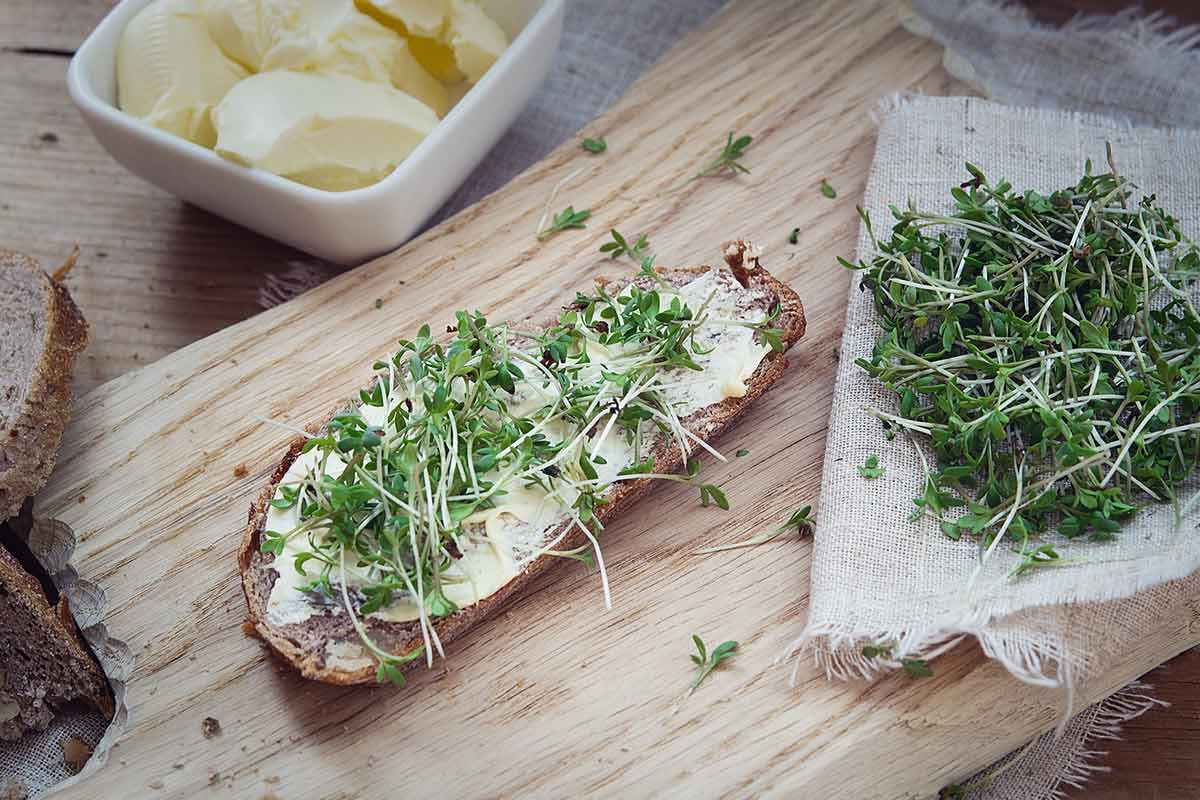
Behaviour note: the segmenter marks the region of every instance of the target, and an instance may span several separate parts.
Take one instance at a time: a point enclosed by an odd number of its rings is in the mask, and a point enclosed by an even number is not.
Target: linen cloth
[[[969,596],[962,589],[975,573],[978,553],[972,544],[954,546],[937,532],[904,524],[922,475],[915,449],[903,436],[885,449],[889,491],[886,511],[853,469],[870,452],[885,453],[878,423],[845,420],[857,402],[886,410],[890,399],[850,362],[869,353],[877,331],[869,298],[861,295],[852,287],[818,522],[807,641],[833,676],[869,676],[905,657],[930,656],[958,635],[977,635],[986,651],[1028,681],[1069,684],[1131,645],[1148,627],[1195,613],[1200,600],[1200,544],[1196,544],[1195,518],[1176,521],[1170,508],[1141,517],[1114,547],[1078,545],[1088,563],[1013,583],[1004,578],[1013,556],[1004,553],[979,575]],[[864,203],[882,232],[891,224],[885,204],[912,198],[925,207],[950,210],[947,188],[965,179],[962,161],[977,163],[992,179],[1007,178],[1018,187],[1050,191],[1076,181],[1087,157],[1104,170],[1104,141],[1112,141],[1120,170],[1154,191],[1196,237],[1200,179],[1195,132],[1136,130],[1133,125],[1200,127],[1200,30],[1174,28],[1165,17],[1132,11],[1105,17],[1081,17],[1058,29],[1038,25],[1021,6],[986,0],[914,0],[907,27],[946,46],[945,67],[989,96],[1016,105],[1105,112],[1117,118],[1011,109],[964,98],[899,100],[882,114],[875,166]],[[1022,800],[1060,797],[1102,768],[1096,742],[1117,737],[1120,724],[1156,705],[1144,684],[1134,684],[964,782],[965,797]],[[862,644],[895,640],[894,658],[884,663],[863,659]],[[870,525],[886,513],[901,521]],[[860,236],[859,254],[868,254],[865,232]],[[836,440],[839,431],[858,442]]]
[[[827,446],[812,570],[810,615],[806,635],[819,661],[833,677],[871,677],[907,658],[930,658],[963,635],[976,636],[986,653],[1028,682],[1071,685],[1129,648],[1145,632],[1200,599],[1200,543],[1195,512],[1176,521],[1174,507],[1164,505],[1139,516],[1110,543],[1055,541],[1063,557],[1077,564],[1034,571],[1016,580],[1006,576],[1019,557],[1001,546],[980,570],[979,547],[970,540],[953,541],[941,534],[933,520],[907,521],[925,478],[917,443],[902,435],[887,443],[880,423],[868,410],[896,411],[896,399],[853,361],[869,357],[880,332],[870,294],[859,292],[860,273],[852,282]],[[881,118],[876,156],[863,205],[881,234],[889,228],[888,204],[914,201],[919,208],[949,213],[954,206],[947,189],[967,178],[962,161],[971,161],[992,178],[1047,193],[1075,182],[1088,158],[1103,165],[1106,142],[1111,142],[1119,166],[1138,186],[1152,188],[1165,208],[1176,214],[1190,237],[1200,232],[1200,131],[1137,128],[1112,118],[1075,112],[1017,109],[974,98],[917,98],[902,100]],[[977,796],[992,798],[1053,797],[1028,791],[1032,756],[1061,779],[1086,773],[1090,719],[1102,718],[1110,729],[1116,712],[1110,703],[1071,723],[1071,736],[1039,743]],[[877,453],[886,476],[866,482],[854,467]],[[863,644],[894,643],[891,659],[866,659]],[[872,249],[865,225],[858,242],[859,256],[869,259]],[[1126,695],[1113,700],[1115,707],[1146,709]]]
[[[907,521],[926,479],[917,441],[901,434],[889,443],[871,409],[896,413],[896,397],[853,362],[869,357],[881,333],[871,295],[859,291],[860,272],[852,283],[828,437],[813,567],[809,634],[816,639],[820,659],[834,676],[872,676],[881,662],[861,655],[862,643],[896,642],[891,665],[905,657],[927,657],[955,635],[976,635],[987,652],[1020,677],[1034,683],[1065,684],[1108,660],[1158,617],[1200,593],[1200,577],[1187,579],[1200,565],[1200,541],[1195,510],[1177,521],[1175,507],[1164,504],[1138,516],[1111,542],[1055,541],[1068,566],[1033,571],[1016,580],[1007,577],[1020,556],[1000,546],[981,569],[978,544],[966,538],[956,542],[942,535],[931,517]],[[1123,173],[1179,218],[1186,234],[1200,237],[1200,130],[1139,128],[1109,117],[1071,112],[1014,108],[974,98],[918,97],[904,100],[883,115],[864,207],[882,236],[890,226],[889,204],[915,203],[918,208],[949,213],[954,207],[948,189],[968,178],[962,162],[973,162],[994,180],[1006,179],[1019,189],[1032,188],[1047,194],[1076,182],[1089,159],[1102,171],[1108,142]],[[886,477],[866,482],[855,469],[871,454],[877,454]],[[868,261],[873,250],[864,225],[857,246]],[[1104,603],[1136,595],[1126,605]]]

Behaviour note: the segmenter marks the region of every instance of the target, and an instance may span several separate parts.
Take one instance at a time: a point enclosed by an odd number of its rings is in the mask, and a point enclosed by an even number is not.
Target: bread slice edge
[[[25,499],[37,493],[47,482],[56,462],[59,445],[72,412],[72,380],[75,358],[86,346],[89,338],[89,326],[66,289],[44,272],[37,260],[19,253],[0,250],[0,268],[25,269],[35,273],[46,286],[46,309],[47,321],[42,357],[39,361],[24,404],[12,426],[0,434],[7,438],[10,452],[15,449],[25,457],[0,474],[0,520],[10,519],[18,514]]]

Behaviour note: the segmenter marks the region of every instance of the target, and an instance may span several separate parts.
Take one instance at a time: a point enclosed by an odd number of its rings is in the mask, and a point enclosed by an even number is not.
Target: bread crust
[[[325,665],[324,650],[304,646],[296,629],[310,625],[274,627],[266,622],[266,603],[275,579],[269,558],[258,550],[269,504],[278,485],[301,450],[305,439],[294,439],[268,482],[251,506],[238,559],[251,627],[277,655],[288,661],[306,678],[339,685],[375,683],[376,664],[350,670]],[[682,421],[688,428],[707,441],[720,434],[751,404],[783,375],[787,365],[785,351],[804,335],[806,324],[799,295],[761,267],[751,246],[738,240],[724,246],[725,257],[738,281],[744,286],[755,285],[765,288],[782,310],[775,325],[783,330],[783,352],[765,355],[748,382],[746,396],[726,400],[699,410]],[[562,559],[544,554],[530,563],[519,575],[493,594],[449,616],[436,619],[432,622],[442,643],[446,645],[500,609],[534,579]],[[368,630],[391,652],[410,652],[423,642],[417,622],[393,623],[367,619]],[[610,502],[594,512],[604,525],[649,491],[655,481],[648,478],[617,483],[608,495]],[[684,458],[677,445],[662,440],[653,452],[658,471],[673,472],[682,469]],[[713,268],[706,266],[658,271],[667,282],[679,285]],[[563,539],[559,547],[568,550],[587,541],[577,528]],[[417,659],[403,666],[406,671],[425,661]],[[324,425],[308,426],[314,434]],[[599,278],[598,284],[611,283]],[[335,411],[344,410],[344,402]]]
[[[65,596],[59,596],[57,604],[52,605],[36,578],[25,570],[17,559],[0,545],[0,581],[36,619],[44,630],[46,636],[55,639],[65,649],[67,658],[82,670],[83,680],[74,687],[78,693],[72,697],[48,696],[44,700],[51,705],[72,700],[80,700],[89,704],[110,719],[114,713],[114,702],[109,685],[101,669],[81,636]],[[0,693],[4,692],[6,686],[0,681]],[[0,739],[13,738],[1,734]],[[52,712],[56,714],[57,708],[51,707]],[[15,697],[18,702],[25,698]]]
[[[0,471],[0,521],[16,516],[25,499],[37,493],[47,482],[55,463],[60,442],[72,410],[72,376],[76,355],[86,347],[89,337],[88,324],[65,288],[47,275],[36,260],[19,253],[0,251],[0,269],[28,270],[44,285],[46,327],[42,357],[38,363],[24,404],[14,423],[0,434],[4,438],[3,449],[12,463],[7,470]]]

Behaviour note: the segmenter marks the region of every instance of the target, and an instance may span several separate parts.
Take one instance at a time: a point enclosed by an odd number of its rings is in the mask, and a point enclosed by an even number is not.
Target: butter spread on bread
[[[296,445],[277,472],[272,486],[252,511],[242,555],[243,576],[252,620],[260,634],[311,678],[349,683],[371,680],[377,660],[422,655],[423,662],[561,554],[579,557],[585,540],[601,559],[596,537],[605,521],[655,480],[679,469],[701,450],[715,452],[706,442],[783,372],[783,351],[804,333],[803,313],[797,296],[758,266],[756,250],[737,242],[727,255],[730,268],[662,271],[580,296],[550,327],[496,326],[508,344],[494,352],[462,328],[477,323],[460,313],[458,334],[444,350],[430,344],[427,333],[395,359],[379,364],[382,379],[363,392],[362,401],[336,415],[304,451]],[[447,397],[433,394],[415,355],[425,352],[435,365],[477,364],[503,351],[521,365],[511,386],[494,394],[494,410],[479,406],[476,417],[438,413],[439,407],[471,408],[477,387],[445,365],[440,386],[450,387]],[[441,454],[412,450],[409,478],[381,471],[403,459],[397,450],[434,418],[452,430],[421,440]],[[383,491],[355,517],[340,516],[334,507],[366,484],[379,488],[380,479],[402,497]],[[463,443],[477,428],[508,430],[511,435],[499,453]],[[442,546],[428,566],[420,566],[429,542]]]

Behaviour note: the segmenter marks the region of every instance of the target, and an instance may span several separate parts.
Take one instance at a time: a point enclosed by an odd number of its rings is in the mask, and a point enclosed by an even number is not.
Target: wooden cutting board
[[[892,4],[740,0],[673,50],[585,134],[606,136],[609,152],[592,157],[570,141],[510,185],[397,252],[104,386],[82,398],[41,509],[72,524],[80,539],[76,567],[109,590],[108,624],[140,657],[128,689],[131,722],[101,770],[60,797],[162,797],[349,798],[425,794],[453,797],[677,794],[683,796],[924,797],[1015,748],[1060,719],[1062,695],[1019,685],[970,646],[937,660],[933,679],[894,677],[875,684],[830,683],[804,659],[792,686],[776,659],[803,627],[812,543],[797,538],[715,556],[690,555],[705,544],[733,541],[771,527],[816,495],[848,280],[833,257],[851,253],[856,226],[854,203],[863,190],[874,145],[868,114],[878,97],[898,90],[961,91],[939,68],[940,50],[901,31]],[[499,318],[555,306],[596,276],[629,268],[601,258],[596,249],[611,227],[648,235],[663,264],[714,262],[720,242],[744,234],[766,246],[768,268],[798,288],[811,322],[786,378],[718,443],[726,452],[748,447],[750,455],[705,473],[725,486],[734,510],[701,509],[686,488],[661,488],[603,535],[615,609],[605,612],[596,574],[572,562],[547,575],[505,612],[454,645],[449,660],[417,675],[407,689],[329,687],[302,681],[239,628],[245,613],[234,559],[249,504],[274,467],[289,436],[260,417],[303,425],[368,380],[370,363],[425,320],[443,325],[459,307],[477,307]],[[1200,614],[1173,614],[1076,698],[1089,703],[1200,640]],[[671,190],[713,156],[729,132],[753,134],[748,176],[705,179]],[[737,638],[743,649],[681,706],[677,705],[691,677],[690,634],[715,642]],[[533,231],[553,186],[582,167],[553,205],[594,209],[588,228],[537,243]],[[204,718],[219,719],[221,734],[205,738]],[[819,194],[822,177],[840,192],[835,201]]]

